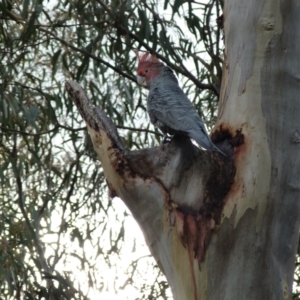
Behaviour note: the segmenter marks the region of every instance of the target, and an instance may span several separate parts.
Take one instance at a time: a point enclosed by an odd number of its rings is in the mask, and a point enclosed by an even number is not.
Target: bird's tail
[[[225,156],[226,157],[227,155],[216,146],[211,140],[209,136],[206,131],[200,131],[194,132],[196,131],[190,131],[189,134],[189,136],[193,139],[203,148],[209,151],[213,151],[218,152]]]
[[[214,144],[212,142],[214,149],[213,151],[218,152],[225,156],[226,157],[228,156],[222,151]]]

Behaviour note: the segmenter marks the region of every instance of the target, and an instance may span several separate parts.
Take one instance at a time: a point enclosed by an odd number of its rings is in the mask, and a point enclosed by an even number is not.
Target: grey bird
[[[197,142],[201,147],[209,151],[216,151],[221,153],[226,156],[211,140],[202,121],[195,108],[179,86],[178,81],[172,70],[163,63],[155,56],[147,52],[140,55],[136,52],[138,58],[137,79],[138,83],[150,89],[148,97],[147,108],[151,123],[157,127],[163,132],[165,141],[167,134],[179,134],[186,135]]]

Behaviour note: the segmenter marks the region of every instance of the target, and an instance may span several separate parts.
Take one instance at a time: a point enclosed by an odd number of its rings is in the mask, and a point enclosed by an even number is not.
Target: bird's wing
[[[171,84],[173,86],[159,87],[161,86],[156,87],[150,91],[148,98],[148,109],[149,113],[155,116],[157,120],[169,127],[175,130],[187,133],[191,130],[193,130],[205,128],[201,119],[193,105],[186,96],[178,85]]]
[[[196,141],[199,145],[205,149],[213,151],[215,147],[211,140],[201,119],[192,103],[189,100],[178,85],[171,84],[169,87],[164,84],[156,87],[150,91],[148,98],[148,111],[150,115],[166,126],[178,132],[184,133]]]

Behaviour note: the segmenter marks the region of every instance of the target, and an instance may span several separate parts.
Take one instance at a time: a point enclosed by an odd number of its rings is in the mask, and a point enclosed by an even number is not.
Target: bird
[[[138,60],[137,73],[137,83],[149,89],[147,104],[147,110],[150,118],[150,122],[155,126],[160,129],[164,136],[164,142],[166,141],[168,134],[173,135],[179,134],[187,136],[197,142],[200,147],[208,151],[213,151],[218,152],[226,156],[211,140],[203,122],[192,103],[180,87],[177,79],[172,69],[167,66],[154,55],[152,55],[149,51],[140,53],[136,50],[135,52]]]

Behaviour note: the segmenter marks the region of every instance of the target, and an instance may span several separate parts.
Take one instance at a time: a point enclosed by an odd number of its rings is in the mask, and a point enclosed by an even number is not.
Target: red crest
[[[138,50],[135,50],[136,55],[138,59],[139,64],[142,63],[146,62],[155,63],[160,63],[160,61],[156,56],[151,54],[149,51],[140,53],[139,54]]]

